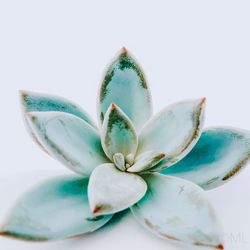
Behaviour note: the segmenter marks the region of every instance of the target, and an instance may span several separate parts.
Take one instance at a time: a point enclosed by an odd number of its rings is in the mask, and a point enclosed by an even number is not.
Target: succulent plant
[[[183,101],[170,105],[152,117],[151,95],[141,68],[124,47],[116,59],[109,65],[101,85],[98,100],[98,109],[99,127],[78,105],[59,97],[22,91],[21,96],[24,118],[28,131],[40,147],[51,156],[55,158],[80,176],[58,177],[41,184],[23,196],[12,210],[8,219],[1,230],[1,235],[33,240],[45,240],[66,238],[91,232],[98,229],[110,220],[114,214],[128,208],[139,222],[155,234],[165,239],[194,245],[207,246],[218,249],[223,249],[222,229],[213,208],[206,198],[205,190],[217,187],[225,183],[239,172],[246,164],[250,155],[250,132],[228,127],[218,127],[203,129],[205,98]]]

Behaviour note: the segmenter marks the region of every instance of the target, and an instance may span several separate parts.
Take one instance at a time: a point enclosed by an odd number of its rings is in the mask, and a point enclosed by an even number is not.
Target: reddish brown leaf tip
[[[200,104],[204,104],[206,101],[206,97],[202,97],[201,100]]]
[[[111,106],[112,109],[115,109],[116,107],[115,103],[112,103]]]
[[[122,47],[121,52],[122,54],[126,54],[128,51],[126,47]]]
[[[6,233],[4,231],[0,231],[0,236],[6,236]]]
[[[158,156],[161,158],[163,158],[167,155],[163,153],[162,153]]]
[[[224,250],[224,246],[221,244],[220,244],[215,248],[219,250]]]
[[[21,105],[25,106],[23,105],[25,105],[25,101],[28,95],[26,91],[22,90],[20,90],[18,91],[19,97],[19,101],[20,99]]]
[[[95,206],[93,210],[92,211],[93,214],[96,214],[101,211],[102,207],[103,206]]]
[[[18,93],[19,91],[19,95],[22,99],[23,98],[28,94],[23,90],[19,90]]]

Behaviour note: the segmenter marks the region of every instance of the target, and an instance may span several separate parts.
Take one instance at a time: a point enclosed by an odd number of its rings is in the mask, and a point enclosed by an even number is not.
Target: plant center
[[[134,162],[134,156],[133,154],[129,154],[124,157],[125,156],[121,153],[115,153],[113,156],[113,161],[115,165],[118,169],[122,171],[126,171]]]

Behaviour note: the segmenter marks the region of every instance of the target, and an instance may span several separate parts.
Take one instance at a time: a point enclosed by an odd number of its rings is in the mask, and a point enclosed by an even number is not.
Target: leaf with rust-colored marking
[[[111,103],[116,103],[127,115],[132,121],[138,131],[152,114],[151,96],[145,78],[144,74],[142,70],[138,64],[132,56],[128,52],[124,47],[120,53],[118,57],[110,64],[106,72],[100,88],[98,99],[98,114],[100,122],[102,123],[106,112]]]
[[[139,136],[138,154],[147,151],[157,151],[165,154],[166,158],[150,170],[153,171],[159,171],[175,163],[187,154],[195,144],[199,138],[203,124],[205,103],[205,98],[195,100],[185,101],[173,104],[167,107],[150,119],[143,128]]]
[[[73,171],[85,176],[89,176],[95,167],[101,164],[109,161],[102,149],[100,137],[97,131],[90,125],[74,115],[62,112],[55,112],[52,111],[48,112],[33,112],[27,113],[27,119],[32,130],[36,135],[36,136],[51,156],[57,159]]]
[[[17,203],[11,211],[8,219],[0,230],[0,235],[4,236],[13,237],[26,240],[43,241],[47,240],[62,239],[92,232],[104,225],[112,216],[112,215],[96,217],[92,214],[88,204],[87,190],[88,180],[76,177],[57,177],[44,182],[26,193]]]
[[[250,158],[250,132],[234,128],[221,127],[207,128],[202,134],[198,142],[192,150],[186,157],[176,164],[161,172],[167,175],[172,175],[186,179],[196,183],[205,189],[211,189],[219,186],[225,183],[241,171],[247,164]]]
[[[98,215],[102,214],[106,214],[115,213],[125,209],[131,206],[143,197],[147,189],[147,185],[145,181],[138,175],[131,173],[123,172],[119,170],[112,164],[102,164],[96,168],[93,172],[90,177],[88,189],[88,194],[90,206],[93,213]]]
[[[170,176],[166,176],[161,174],[149,174],[141,176],[147,181],[148,189],[144,197],[131,208],[132,211],[138,221],[148,229],[157,235],[168,240],[172,240],[197,245],[213,247],[219,249],[219,246],[222,246],[222,232],[213,208],[205,197],[205,192],[198,186],[188,181],[178,178]]]

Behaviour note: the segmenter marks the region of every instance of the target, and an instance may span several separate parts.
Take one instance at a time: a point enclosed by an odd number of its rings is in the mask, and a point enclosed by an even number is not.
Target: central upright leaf
[[[115,153],[122,153],[125,157],[129,155],[135,155],[137,148],[138,144],[138,140],[136,132],[134,127],[131,121],[121,109],[112,103],[109,108],[105,116],[103,125],[102,130],[102,134],[101,138],[102,144],[104,151],[108,157],[112,160]]]

